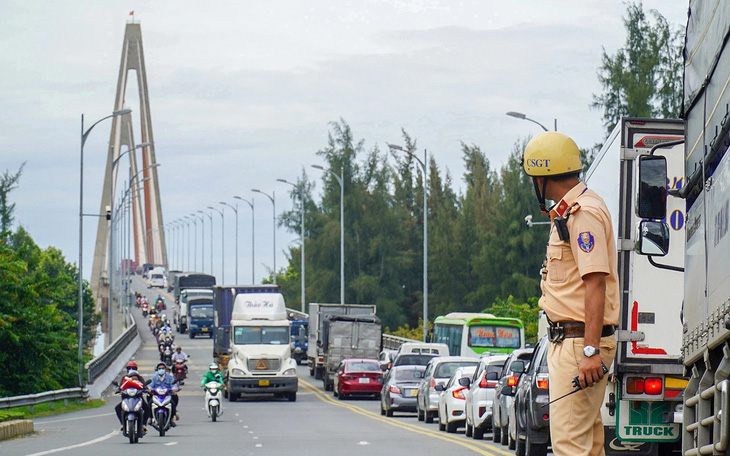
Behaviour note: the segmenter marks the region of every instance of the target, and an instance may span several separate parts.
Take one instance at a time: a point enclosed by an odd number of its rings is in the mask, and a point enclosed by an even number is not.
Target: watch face
[[[586,346],[583,351],[585,356],[590,357],[591,357],[598,353],[598,350],[594,347],[590,346]]]

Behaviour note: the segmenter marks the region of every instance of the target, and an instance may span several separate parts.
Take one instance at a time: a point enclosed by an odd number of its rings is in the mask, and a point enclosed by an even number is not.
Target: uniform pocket
[[[563,252],[561,247],[553,246],[547,246],[547,261],[548,281],[554,283],[565,282],[565,266],[563,262]]]

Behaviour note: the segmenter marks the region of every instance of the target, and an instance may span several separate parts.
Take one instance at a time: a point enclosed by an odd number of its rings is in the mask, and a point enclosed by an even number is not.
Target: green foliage
[[[27,415],[23,412],[12,410],[0,410],[0,422],[24,419]]]
[[[482,311],[493,314],[500,317],[506,317],[519,318],[525,326],[525,336],[526,342],[535,346],[537,341],[537,336],[539,315],[538,298],[528,298],[526,302],[515,302],[515,297],[509,294],[508,299],[496,298],[493,304]]]
[[[629,3],[624,21],[627,36],[625,45],[610,56],[604,49],[602,59],[603,63],[598,73],[598,78],[603,88],[603,93],[599,95],[594,94],[592,106],[603,111],[603,118],[608,136],[622,116],[645,117],[679,118],[681,109],[682,87],[682,32],[679,27],[671,26],[661,14],[654,10],[649,11],[654,21],[647,18],[641,3]]]
[[[535,214],[534,221],[545,217],[538,214],[531,181],[522,172],[520,158],[527,140],[515,143],[506,165],[496,170],[478,146],[462,144],[466,186],[464,194],[457,195],[453,188],[451,175],[440,170],[433,155],[427,161],[428,216],[429,320],[452,311],[480,311],[499,297],[511,295],[519,303],[539,294],[538,271],[544,256],[548,233],[545,224],[528,228],[523,220],[527,214]],[[364,141],[356,139],[350,127],[343,120],[332,124],[327,146],[318,153],[326,162],[326,168],[341,176],[344,183],[345,303],[377,304],[378,314],[386,327],[399,328],[397,334],[420,340],[422,336],[423,299],[423,168],[414,156],[420,156],[415,140],[404,131],[401,144],[408,153],[392,150],[385,154],[376,146],[366,151]],[[306,296],[308,302],[340,302],[340,185],[332,174],[326,170],[321,176],[324,184],[321,201],[317,204],[312,197],[313,187],[304,171],[291,193],[296,207],[280,216],[280,224],[299,235],[302,198],[305,209]],[[300,308],[301,247],[297,242],[288,251],[289,265],[276,276],[289,307]]]
[[[9,203],[8,199],[8,195],[13,189],[17,188],[17,185],[25,165],[25,161],[16,173],[12,174],[8,169],[0,177],[0,240],[5,240],[10,231],[11,226],[14,219],[12,215],[15,207],[14,203]]]
[[[409,324],[407,323],[393,331],[386,327],[385,329],[385,333],[404,338],[416,340],[423,340],[423,319],[419,317],[418,323],[415,327],[411,328]],[[433,325],[431,321],[428,321],[428,325],[427,328],[428,334],[432,334]]]

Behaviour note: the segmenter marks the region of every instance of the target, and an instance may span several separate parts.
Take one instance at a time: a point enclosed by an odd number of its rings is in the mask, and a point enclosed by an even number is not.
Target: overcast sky
[[[272,209],[270,201],[250,190],[276,191],[277,211],[291,209],[288,185],[275,182],[278,177],[294,181],[304,169],[322,187],[318,172],[309,165],[322,162],[315,152],[326,146],[329,122],[344,119],[367,148],[401,142],[402,127],[435,157],[441,169],[451,173],[460,192],[463,188],[460,141],[480,146],[495,167],[500,167],[517,139],[541,131],[537,125],[505,116],[506,111],[521,111],[550,128],[557,117],[559,129],[585,147],[604,140],[600,112],[590,109],[592,94],[601,91],[596,75],[603,46],[611,53],[624,43],[624,3],[616,0],[527,0],[517,1],[461,0],[216,1],[61,1],[0,0],[3,16],[0,31],[0,95],[0,171],[13,171],[27,161],[19,186],[9,197],[16,205],[16,222],[26,227],[40,246],[58,246],[72,263],[78,260],[79,158],[80,115],[85,114],[87,126],[113,110],[124,29],[131,10],[141,24],[165,223],[238,195],[256,200],[256,280],[264,276],[272,265]],[[106,121],[95,128],[85,146],[85,213],[98,211],[111,122]],[[250,208],[240,207],[239,282],[250,281]],[[669,21],[684,28],[688,1],[645,0],[645,9],[658,9]],[[226,214],[226,283],[234,282],[234,217],[229,209]],[[84,277],[89,278],[97,222],[87,217],[84,227]],[[277,267],[286,265],[284,249],[298,237],[281,229],[277,233]],[[220,281],[220,215],[215,215],[214,271]],[[127,106],[139,113],[134,84],[127,89]],[[209,227],[206,222],[205,270],[209,271]]]

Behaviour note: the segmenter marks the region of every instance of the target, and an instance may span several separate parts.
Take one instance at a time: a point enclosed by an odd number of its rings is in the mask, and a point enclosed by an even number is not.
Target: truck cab
[[[180,295],[179,308],[174,312],[173,320],[179,333],[184,333],[188,330],[189,324],[189,301],[195,298],[206,298],[212,307],[214,293],[212,289],[203,289],[193,288],[181,291]],[[208,331],[212,333],[213,317],[211,313],[210,320],[211,320]]]
[[[211,292],[210,296],[198,296],[190,298],[187,302],[187,319],[189,335],[191,339],[198,335],[206,335],[211,338],[213,337],[213,322],[214,312],[212,294]]]
[[[291,321],[291,333],[292,341],[291,339],[292,355],[297,363],[297,364],[301,364],[307,359],[308,341],[308,319],[295,319]]]
[[[229,350],[230,356],[228,363],[225,381],[229,400],[234,401],[242,394],[260,394],[273,393],[275,397],[285,397],[290,401],[295,401],[298,387],[298,381],[295,362],[291,355],[291,323],[288,319],[283,296],[279,293],[252,293],[237,295],[234,302],[230,328]]]

